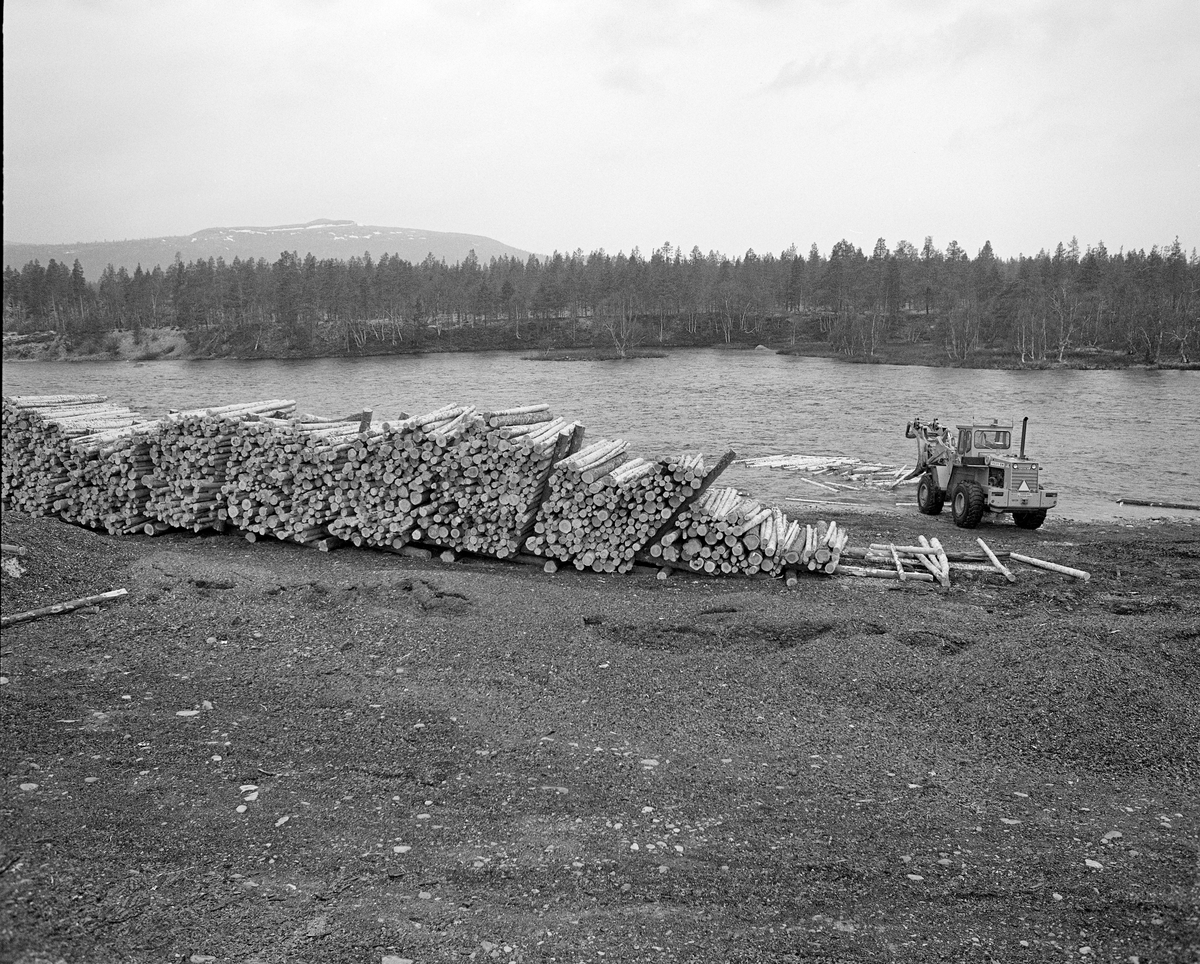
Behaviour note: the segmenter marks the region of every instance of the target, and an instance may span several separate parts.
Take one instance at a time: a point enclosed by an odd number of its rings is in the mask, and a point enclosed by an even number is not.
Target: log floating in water
[[[1155,501],[1148,501],[1123,498],[1116,500],[1118,504],[1147,507],[1177,509],[1195,511],[1200,511],[1200,505],[1183,503],[1175,503]]]

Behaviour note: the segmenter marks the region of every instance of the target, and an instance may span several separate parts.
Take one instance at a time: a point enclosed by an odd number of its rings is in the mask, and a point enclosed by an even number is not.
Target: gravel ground
[[[777,582],[585,575],[471,560],[449,565],[355,549],[329,554],[226,536],[118,539],[9,511],[2,541],[27,547],[20,575],[3,574],[4,614],[124,586],[130,595],[99,610],[8,626],[2,638],[3,830],[0,857],[0,959],[7,961],[433,962],[438,961],[1194,961],[1200,958],[1196,785],[1200,771],[1200,528],[1189,524],[1086,525],[1053,519],[1035,534],[1001,524],[982,530],[990,544],[1092,571],[1089,583],[1021,566],[1016,585],[988,575],[959,575],[950,589],[838,578],[806,580],[789,592]],[[937,535],[952,552],[975,543],[946,519],[879,513],[848,518],[853,545]]]

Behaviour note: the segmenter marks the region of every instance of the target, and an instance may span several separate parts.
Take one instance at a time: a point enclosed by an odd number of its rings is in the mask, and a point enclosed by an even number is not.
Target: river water
[[[904,437],[905,422],[917,415],[951,424],[967,418],[1012,420],[1017,440],[1022,416],[1030,416],[1027,453],[1042,464],[1045,483],[1059,492],[1058,517],[1089,521],[1159,517],[1199,519],[1199,512],[1118,506],[1119,497],[1200,504],[1200,373],[1192,371],[1005,371],[848,364],[834,360],[751,351],[675,350],[668,357],[615,361],[542,362],[498,352],[276,361],[4,362],[5,394],[101,393],[144,413],[270,398],[296,399],[300,411],[335,417],[370,408],[378,419],[428,411],[452,401],[494,408],[546,402],[559,414],[585,424],[589,438],[624,438],[634,454],[651,456],[691,448],[714,454],[732,447],[741,458],[795,454],[850,457],[899,466],[913,464],[916,443]],[[785,471],[734,465],[721,479],[763,499],[820,498],[820,492]],[[912,488],[898,490],[897,500],[912,499]]]

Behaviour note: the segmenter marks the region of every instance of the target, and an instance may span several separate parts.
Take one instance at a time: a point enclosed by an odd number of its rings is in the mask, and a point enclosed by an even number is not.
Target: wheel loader
[[[908,477],[920,476],[917,497],[919,511],[928,515],[938,515],[949,498],[955,524],[963,528],[976,528],[986,512],[1011,513],[1016,526],[1032,530],[1042,526],[1049,509],[1057,504],[1057,492],[1045,489],[1040,482],[1039,464],[1025,457],[1025,442],[1029,418],[1022,419],[1020,448],[1016,456],[1010,453],[1014,425],[996,420],[956,425],[956,435],[937,421],[923,422],[919,417],[907,424],[906,437],[917,439],[918,455],[916,467]]]

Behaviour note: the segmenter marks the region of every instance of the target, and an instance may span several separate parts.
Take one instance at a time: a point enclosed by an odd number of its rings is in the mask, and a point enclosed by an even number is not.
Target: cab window
[[[975,432],[974,443],[976,449],[1009,449],[1011,433],[1007,431],[991,430],[981,430]]]
[[[971,433],[969,429],[960,429],[957,448],[958,454],[965,454],[970,451],[971,445]]]

